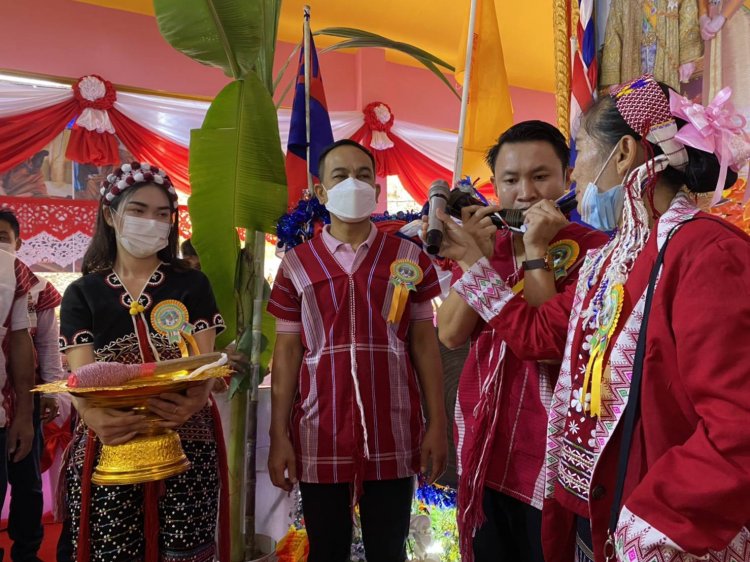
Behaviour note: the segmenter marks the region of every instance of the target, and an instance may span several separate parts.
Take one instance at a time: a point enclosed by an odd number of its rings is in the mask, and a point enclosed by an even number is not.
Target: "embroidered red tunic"
[[[557,364],[522,361],[508,348],[502,358],[497,350],[503,336],[480,318],[471,340],[471,347],[459,380],[454,431],[457,445],[460,474],[466,466],[473,452],[490,440],[491,448],[484,485],[538,508],[542,508],[544,479],[542,470],[547,422],[547,414],[559,368]],[[607,235],[572,223],[560,232],[552,241],[573,240],[579,245],[579,256],[567,275],[556,283],[558,293],[577,280],[578,267],[589,249],[599,247],[607,241]],[[475,409],[480,400],[481,390],[490,376],[496,372],[499,378],[495,408],[499,410],[499,418],[494,435],[477,435],[477,421]],[[523,270],[516,270],[512,236],[509,231],[501,232],[496,237],[495,249],[490,263],[511,288],[523,278]],[[461,277],[460,267],[454,270],[454,281]]]
[[[411,361],[409,346],[410,305],[399,322],[393,325],[386,323],[394,288],[390,280],[390,266],[396,259],[407,259],[419,264],[425,277],[409,297],[409,303],[425,302],[441,293],[434,266],[415,243],[392,235],[378,232],[365,257],[350,275],[339,265],[320,236],[285,253],[270,297],[268,311],[278,319],[302,323],[301,337],[304,353],[290,425],[302,481],[316,483],[355,482],[355,476],[364,480],[380,480],[407,477],[419,471],[419,455],[423,426],[418,379]]]
[[[700,555],[713,562],[750,561],[750,538],[748,508],[750,501],[749,434],[746,421],[750,412],[747,358],[750,347],[750,239],[740,231],[699,213],[702,218],[684,226],[669,247],[653,299],[646,348],[639,419],[635,429],[615,543],[618,560],[687,562]],[[521,305],[485,261],[477,263],[462,279],[465,299],[505,337],[510,347],[523,356],[541,358],[565,355],[549,418],[543,534],[546,559],[551,562],[568,562],[573,558],[572,512],[585,512],[591,520],[595,559],[604,561],[604,546],[616,475],[621,435],[617,428],[628,400],[633,357],[643,312],[644,290],[657,253],[671,228],[696,214],[696,208],[680,193],[659,221],[628,277],[620,329],[606,359],[609,369],[600,418],[596,420],[593,441],[583,440],[580,448],[591,454],[591,461],[577,466],[584,492],[574,495],[565,483],[563,456],[570,450],[571,425],[580,397],[573,393],[586,359],[579,314],[591,296],[585,281],[534,310]],[[478,281],[484,288],[476,298],[471,294]]]

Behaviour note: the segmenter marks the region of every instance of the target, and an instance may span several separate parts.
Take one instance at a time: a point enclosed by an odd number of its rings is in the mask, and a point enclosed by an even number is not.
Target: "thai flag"
[[[286,160],[286,170],[288,189],[288,206],[292,209],[302,197],[302,193],[307,187],[305,102],[304,66],[305,62],[304,47],[300,52],[295,93],[292,108]],[[311,53],[310,92],[310,172],[315,179],[318,175],[318,158],[323,149],[334,142],[317,54],[312,36],[310,42]]]
[[[569,117],[570,121],[570,165],[574,168],[577,154],[575,143],[575,138],[579,127],[581,114],[593,103],[597,95],[598,72],[596,54],[595,22],[594,13],[594,0],[571,0],[572,15],[571,20],[575,28],[575,34],[571,39],[571,89]],[[570,215],[571,220],[584,224],[577,211],[573,210]],[[575,189],[575,185],[571,185],[571,189]]]
[[[571,86],[570,109],[571,165],[575,163],[575,150],[574,141],[578,128],[581,114],[589,107],[596,98],[596,90],[598,79],[598,72],[596,54],[594,7],[594,0],[572,0],[573,6],[573,25],[575,25],[575,34],[571,39]]]

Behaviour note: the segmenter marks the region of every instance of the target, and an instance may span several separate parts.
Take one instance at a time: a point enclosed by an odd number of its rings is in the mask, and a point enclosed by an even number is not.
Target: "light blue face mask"
[[[621,183],[603,192],[599,189],[596,183],[614,154],[617,146],[615,146],[599,172],[593,182],[589,182],[582,197],[580,214],[583,221],[599,231],[612,231],[616,229],[623,211],[624,199],[624,188]]]

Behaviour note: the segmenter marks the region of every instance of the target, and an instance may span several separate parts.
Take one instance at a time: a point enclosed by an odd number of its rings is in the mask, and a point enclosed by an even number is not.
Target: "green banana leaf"
[[[193,227],[194,244],[201,258],[202,267],[211,281],[219,308],[225,316],[227,329],[217,342],[219,346],[228,344],[237,332],[237,319],[235,293],[235,273],[239,248],[235,227],[245,227],[250,235],[255,231],[272,232],[278,217],[285,213],[287,197],[283,154],[281,149],[276,112],[269,92],[256,74],[251,72],[243,79],[231,83],[222,90],[210,106],[201,129],[192,131],[191,144],[190,172],[192,189],[189,205]]]
[[[368,48],[378,48],[395,50],[412,57],[428,69],[450,89],[459,100],[460,95],[445,75],[444,71],[453,73],[455,68],[438,57],[422,49],[407,43],[396,41],[380,35],[355,28],[331,27],[312,32],[314,36],[329,36],[347,39],[320,50],[319,54],[345,49]],[[295,48],[277,73],[273,88],[277,88],[284,74],[301,47],[301,42]],[[281,94],[276,96],[277,101],[277,107],[279,107],[297,80],[296,74],[287,84]]]
[[[260,0],[260,6],[261,16],[263,24],[261,29],[262,33],[262,47],[258,53],[257,64],[255,69],[271,95],[273,95],[275,89],[273,68],[277,36],[278,26],[281,9],[281,0],[270,1],[266,0]]]
[[[396,42],[385,44],[377,39],[361,38],[347,40],[325,48],[320,51],[320,54],[337,50],[356,48],[374,47],[375,48],[388,48],[410,55],[422,64],[444,83],[453,93],[460,100],[460,95],[443,73],[432,60],[423,57],[419,54],[411,51],[412,46],[404,43]]]
[[[405,43],[393,40],[378,34],[355,28],[337,27],[324,28],[313,33],[315,35],[322,35],[338,37],[346,39],[369,39],[378,42],[386,48],[395,48],[384,45],[398,45],[400,50],[406,54],[432,61],[436,65],[441,66],[451,73],[455,72],[455,68],[451,65],[429,52],[415,46]]]
[[[269,39],[275,43],[276,30],[267,30],[268,17],[279,17],[267,14],[265,0],[154,0],[154,7],[157,23],[161,34],[174,48],[202,64],[221,68],[227,76],[238,79],[250,72],[256,65],[261,51],[266,51]],[[260,56],[265,60],[273,61],[273,49]]]

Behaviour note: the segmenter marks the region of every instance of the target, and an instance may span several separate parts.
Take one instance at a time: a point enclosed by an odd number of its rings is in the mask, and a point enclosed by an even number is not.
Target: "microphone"
[[[448,198],[447,213],[451,216],[455,218],[461,219],[461,210],[465,207],[473,205],[482,206],[486,206],[485,203],[468,191],[457,188],[451,191]],[[499,229],[509,228],[514,229],[522,229],[524,222],[524,210],[516,209],[503,209],[489,216],[493,224]],[[577,205],[575,192],[571,191],[556,201],[555,204],[566,217]]]
[[[450,191],[449,184],[444,180],[435,180],[431,185],[428,194],[429,200],[428,228],[425,241],[427,254],[437,255],[442,244],[443,238],[444,223],[437,217],[437,210],[446,211],[447,204]]]

